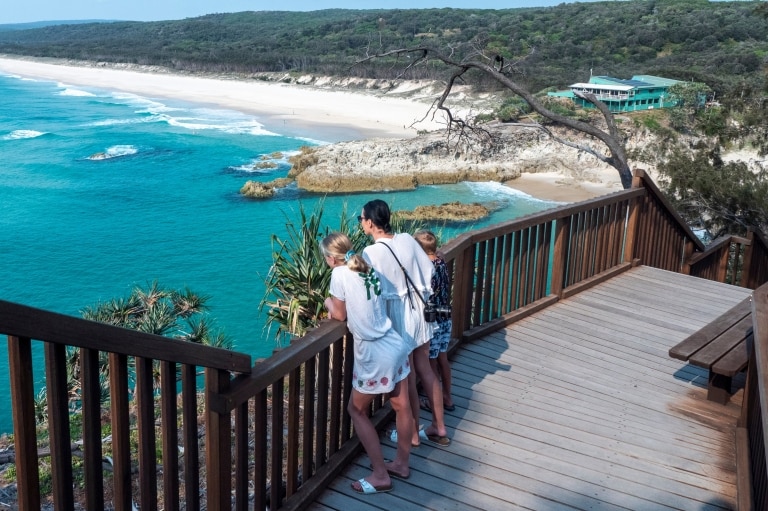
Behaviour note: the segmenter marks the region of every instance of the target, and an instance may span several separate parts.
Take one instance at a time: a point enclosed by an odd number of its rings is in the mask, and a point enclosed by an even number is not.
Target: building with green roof
[[[549,92],[549,96],[570,98],[578,105],[584,108],[594,108],[592,104],[577,96],[574,92],[590,93],[607,105],[611,112],[628,112],[671,107],[678,103],[674,100],[670,100],[668,92],[669,87],[681,81],[649,75],[636,75],[629,79],[622,79],[605,76],[592,76],[588,83],[581,82],[570,85],[568,91]]]

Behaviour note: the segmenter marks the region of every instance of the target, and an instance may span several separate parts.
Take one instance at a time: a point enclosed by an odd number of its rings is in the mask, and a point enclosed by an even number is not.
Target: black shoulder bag
[[[436,322],[438,317],[438,312],[436,307],[432,301],[426,301],[418,290],[405,269],[392,249],[388,244],[381,242],[376,242],[385,246],[391,253],[397,262],[398,265],[404,273],[406,280],[406,284],[409,300],[412,304],[411,291],[411,287],[413,288],[414,292],[424,304],[424,318],[426,322]]]

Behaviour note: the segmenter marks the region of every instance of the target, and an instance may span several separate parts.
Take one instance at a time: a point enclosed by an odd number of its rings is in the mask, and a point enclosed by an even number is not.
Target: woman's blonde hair
[[[327,236],[321,241],[320,246],[321,250],[325,256],[333,257],[336,261],[345,263],[347,267],[356,272],[367,273],[371,268],[362,257],[354,252],[351,241],[346,234],[338,232],[333,232]]]

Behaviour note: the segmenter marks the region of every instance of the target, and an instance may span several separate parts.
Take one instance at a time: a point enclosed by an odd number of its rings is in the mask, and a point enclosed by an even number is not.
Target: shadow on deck
[[[676,509],[715,510],[736,508],[735,428],[743,392],[739,389],[725,407],[706,400],[707,371],[670,358],[667,350],[749,295],[751,290],[642,266],[633,269],[474,342],[464,344],[452,357],[456,410],[445,414],[453,444],[445,449],[424,444],[411,453],[412,476],[406,481],[395,480],[393,493],[360,497],[350,487],[351,482],[370,473],[367,456],[360,455],[308,509],[405,510],[530,509],[537,510],[630,509],[639,511]],[[394,444],[382,439],[385,457],[394,457]],[[422,411],[423,422],[430,418]]]

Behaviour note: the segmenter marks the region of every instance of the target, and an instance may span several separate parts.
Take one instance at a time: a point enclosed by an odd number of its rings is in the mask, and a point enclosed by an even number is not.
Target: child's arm
[[[340,321],[344,321],[347,317],[346,306],[345,302],[333,296],[329,296],[324,302],[324,304],[329,313],[329,317]]]

